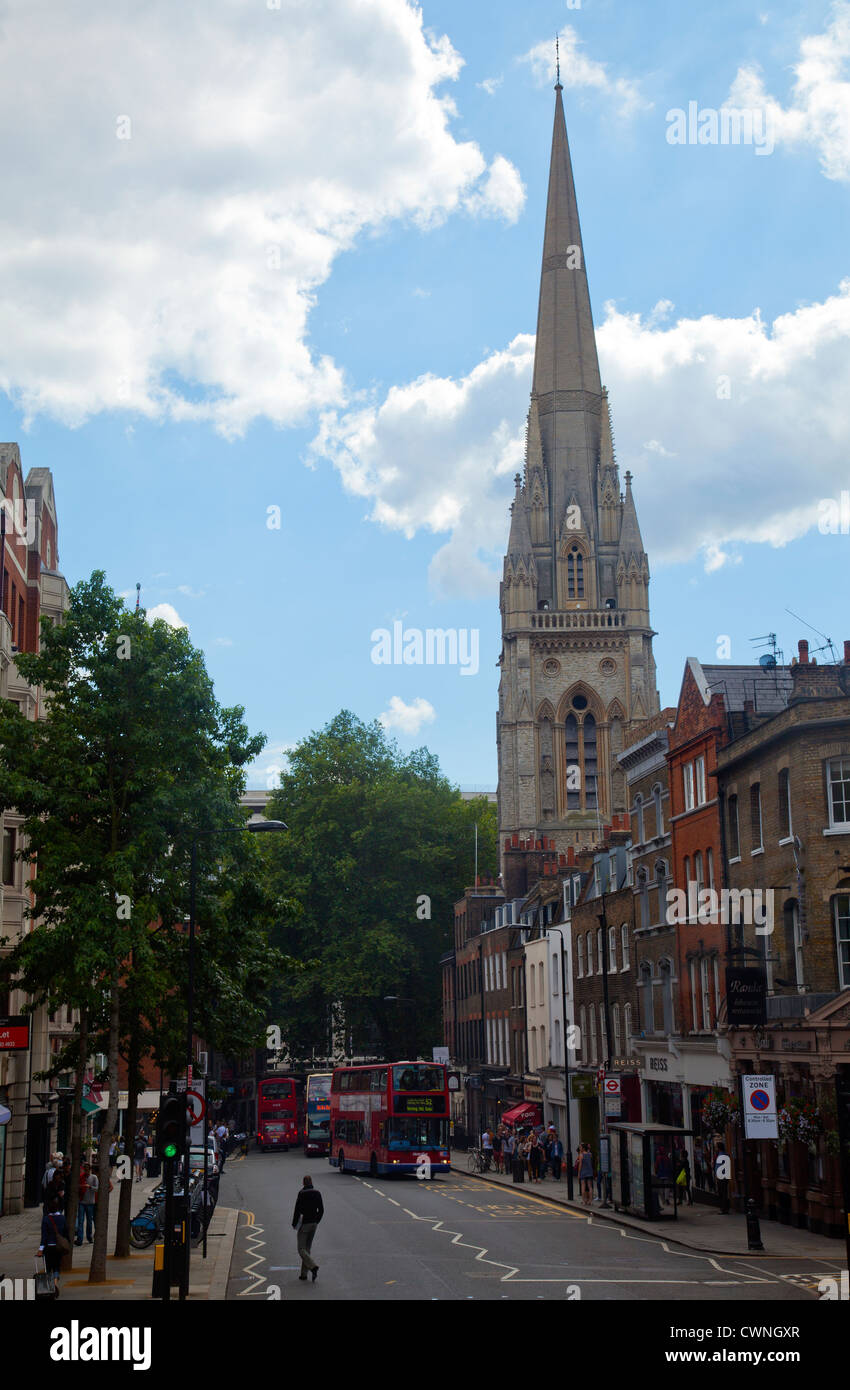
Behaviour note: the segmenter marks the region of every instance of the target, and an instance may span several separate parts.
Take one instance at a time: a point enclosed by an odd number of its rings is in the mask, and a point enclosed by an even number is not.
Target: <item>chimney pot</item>
[[[808,664],[809,660],[808,649],[808,642],[805,638],[798,641],[798,646],[799,660],[800,664]]]

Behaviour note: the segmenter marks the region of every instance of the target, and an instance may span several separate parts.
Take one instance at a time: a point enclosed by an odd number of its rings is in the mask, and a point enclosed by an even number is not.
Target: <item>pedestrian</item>
[[[146,1154],[146,1143],[143,1135],[140,1133],[136,1138],[134,1145],[134,1159],[135,1165],[136,1181],[142,1182],[142,1171]]]
[[[95,1209],[99,1184],[98,1176],[93,1172],[90,1164],[85,1163],[81,1171],[76,1226],[76,1234],[75,1245],[82,1245],[84,1222],[86,1229],[86,1238],[89,1243],[93,1243],[93,1236]]]
[[[563,1147],[557,1133],[553,1133],[550,1143],[549,1152],[550,1164],[551,1162],[553,1180],[560,1181],[561,1177],[561,1166],[564,1152]]]
[[[721,1214],[730,1214],[730,1194],[731,1160],[725,1148],[725,1144],[721,1141],[718,1146],[717,1153],[714,1162],[714,1169],[721,1206]]]
[[[57,1169],[61,1172],[64,1157],[62,1151],[57,1151],[52,1154],[43,1174],[41,1185],[42,1201],[46,1199],[48,1186],[54,1178]]]
[[[688,1156],[685,1149],[681,1149],[678,1156],[678,1168],[676,1182],[681,1192],[687,1200],[688,1205],[693,1205],[693,1201],[691,1189],[691,1173]]]
[[[492,1148],[495,1170],[498,1174],[503,1171],[503,1135],[502,1128],[500,1125],[496,1130],[492,1137]]]
[[[317,1227],[323,1216],[324,1212],[321,1194],[313,1188],[312,1177],[304,1176],[302,1188],[298,1195],[295,1206],[292,1227],[298,1231],[297,1248],[301,1263],[300,1281],[307,1280],[308,1271],[312,1273],[312,1281],[316,1281],[319,1267],[311,1255],[311,1248]]]
[[[531,1143],[530,1134],[527,1132],[521,1136],[519,1147],[519,1153],[522,1163],[524,1174],[528,1174],[529,1180],[531,1180],[530,1159],[530,1153]]]
[[[484,1158],[484,1165],[486,1171],[491,1167],[493,1152],[493,1142],[492,1135],[488,1127],[485,1127],[481,1137],[481,1146]]]
[[[594,1164],[592,1152],[588,1143],[581,1144],[578,1171],[581,1186],[582,1200],[585,1205],[592,1206],[593,1198]]]
[[[536,1132],[532,1132],[529,1141],[529,1169],[530,1181],[538,1183],[542,1180],[540,1176],[543,1150],[538,1136]]]
[[[59,1275],[63,1254],[70,1252],[66,1219],[61,1205],[55,1199],[51,1204],[52,1209],[43,1215],[41,1230],[41,1244],[37,1252],[38,1257],[44,1255],[46,1271],[54,1273],[56,1297],[59,1297]]]
[[[108,1162],[111,1170],[115,1167],[119,1153],[119,1134],[115,1132],[110,1143],[108,1153]]]
[[[216,1137],[218,1141],[219,1153],[219,1172],[223,1173],[225,1161],[227,1154],[227,1149],[228,1131],[227,1126],[223,1120],[216,1130]]]

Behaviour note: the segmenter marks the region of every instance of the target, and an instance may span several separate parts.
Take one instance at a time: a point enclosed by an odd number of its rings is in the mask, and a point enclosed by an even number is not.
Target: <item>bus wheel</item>
[[[378,1164],[376,1155],[372,1152],[370,1160],[370,1176],[374,1177],[378,1177]]]
[[[344,1154],[342,1150],[340,1150],[338,1156],[338,1168],[340,1173],[345,1173],[345,1165]]]

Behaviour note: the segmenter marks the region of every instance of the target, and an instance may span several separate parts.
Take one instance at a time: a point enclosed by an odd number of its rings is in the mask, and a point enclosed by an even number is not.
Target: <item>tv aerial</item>
[[[838,656],[831,638],[821,632],[788,608],[784,609],[798,621],[803,623],[807,627],[823,639],[823,645],[813,650],[812,655],[816,655],[821,652],[828,650],[833,664],[837,664],[838,660]]]
[[[754,643],[767,644],[770,650],[759,656],[758,661],[764,671],[775,670],[777,666],[784,664],[784,654],[778,646],[777,636],[774,632],[748,640]]]

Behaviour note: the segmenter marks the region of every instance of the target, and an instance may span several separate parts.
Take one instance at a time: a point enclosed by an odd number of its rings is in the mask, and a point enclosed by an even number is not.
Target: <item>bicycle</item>
[[[481,1174],[488,1171],[490,1165],[489,1160],[489,1154],[479,1148],[472,1147],[468,1153],[468,1171]]]

